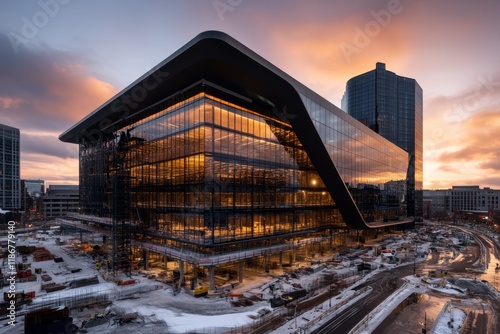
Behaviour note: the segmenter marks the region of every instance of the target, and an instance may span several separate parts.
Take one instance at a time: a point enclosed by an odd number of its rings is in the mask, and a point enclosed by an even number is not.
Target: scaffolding
[[[130,229],[131,225],[130,218],[130,173],[127,169],[126,163],[127,149],[129,141],[129,131],[119,133],[111,148],[112,152],[111,157],[110,175],[113,181],[108,183],[110,187],[112,203],[112,212],[113,266],[113,272],[115,276],[122,273],[131,278],[131,236]]]

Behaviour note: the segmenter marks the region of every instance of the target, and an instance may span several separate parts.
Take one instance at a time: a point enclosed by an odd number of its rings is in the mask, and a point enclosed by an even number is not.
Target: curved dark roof
[[[356,121],[326,100],[306,87],[236,40],[224,33],[215,31],[208,31],[201,33],[153,69],[137,80],[61,135],[59,139],[65,142],[76,143],[86,140],[94,140],[101,136],[111,136],[113,129],[119,129],[133,122],[131,116],[171,95],[176,94],[199,80],[206,80],[263,103],[271,104],[273,110],[279,118],[290,123],[335,202],[347,224],[355,228],[364,229],[406,223],[410,221],[386,223],[379,225],[366,224],[350,193],[330,157],[303,103],[299,93],[307,96],[343,118],[347,118],[351,121]]]

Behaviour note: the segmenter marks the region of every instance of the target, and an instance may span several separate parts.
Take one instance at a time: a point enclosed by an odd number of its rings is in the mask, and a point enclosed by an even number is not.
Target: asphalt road
[[[312,332],[317,334],[338,333],[347,333],[365,317],[370,312],[386,299],[404,283],[402,278],[413,274],[413,264],[395,269],[380,272],[375,275],[359,286],[355,289],[360,289],[366,286],[371,286],[373,290],[368,296],[358,301],[348,308],[337,315],[331,320],[327,322],[316,330]],[[417,273],[420,273],[419,265],[417,265]]]

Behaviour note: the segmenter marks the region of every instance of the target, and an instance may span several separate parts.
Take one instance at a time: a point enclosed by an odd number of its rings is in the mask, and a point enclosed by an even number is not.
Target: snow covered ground
[[[101,284],[49,293],[40,291],[41,281],[22,283],[17,283],[17,291],[36,291],[37,297],[30,306],[31,308],[57,300],[70,300],[82,296],[108,295],[113,302],[112,306],[93,309],[72,310],[71,315],[75,324],[81,326],[82,322],[90,317],[111,312],[118,314],[134,314],[138,317],[129,323],[120,326],[111,319],[98,326],[88,328],[87,333],[105,334],[110,333],[187,333],[191,332],[219,334],[257,321],[266,310],[276,313],[279,309],[272,310],[267,300],[271,295],[260,287],[276,278],[264,273],[255,273],[232,291],[236,295],[240,294],[251,295],[262,294],[262,300],[253,299],[251,305],[235,307],[232,302],[239,297],[228,297],[224,294],[195,299],[191,294],[182,291],[176,294],[166,285],[138,275],[134,277],[141,282],[135,285],[121,287],[113,283],[105,282],[100,276]],[[61,283],[97,274],[94,264],[86,257],[67,252],[68,247],[55,244],[55,236],[47,236],[45,241],[26,236],[23,242],[30,245],[44,246],[55,255],[63,257],[64,262],[56,263],[52,260],[32,263],[32,269],[39,268],[52,276],[54,282]],[[448,294],[452,297],[461,293],[458,288],[435,280],[428,280],[426,284],[419,277],[408,276],[405,284],[365,319],[362,328],[352,333],[370,333],[381,323],[394,308],[412,293],[426,294],[431,288]],[[350,289],[343,289],[340,295],[335,296],[298,317],[291,317],[287,323],[273,332],[279,334],[298,333],[300,327],[308,326],[310,330],[352,303],[367,294],[370,290],[362,290],[358,293]],[[435,333],[452,333],[445,329],[452,316],[456,325],[464,321],[465,313],[454,308],[451,313],[444,310],[435,324]],[[294,281],[306,288],[311,287],[324,271],[303,276]],[[23,333],[22,316],[16,327],[0,327],[0,333]],[[390,245],[395,248],[408,241],[399,240]],[[349,268],[339,268],[338,272],[350,275]],[[72,273],[68,270],[75,267],[81,268],[82,272]],[[376,265],[380,264],[381,256],[370,260]],[[420,251],[428,250],[428,243],[418,247]],[[363,277],[358,277],[358,285],[370,276]],[[384,269],[395,267],[387,264]],[[373,270],[371,275],[382,269]],[[336,270],[330,267],[324,270]],[[65,241],[71,241],[66,236]]]

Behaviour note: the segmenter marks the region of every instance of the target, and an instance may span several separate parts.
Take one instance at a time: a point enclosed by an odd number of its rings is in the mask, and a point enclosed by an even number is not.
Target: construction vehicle
[[[209,290],[208,286],[204,285],[198,285],[194,290],[194,297],[200,297],[207,296],[208,294],[208,290]]]

